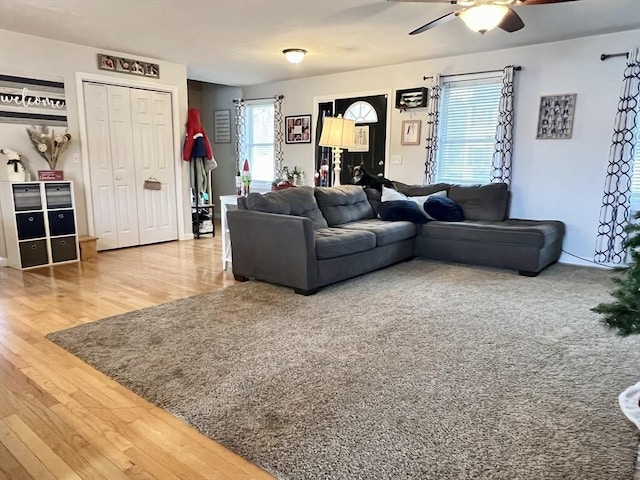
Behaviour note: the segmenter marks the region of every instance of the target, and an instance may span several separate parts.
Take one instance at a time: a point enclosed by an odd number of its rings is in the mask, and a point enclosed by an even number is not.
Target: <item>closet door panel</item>
[[[110,133],[115,194],[117,214],[118,246],[125,247],[139,244],[138,212],[137,203],[137,189],[142,189],[142,184],[137,182],[135,176],[135,164],[129,87],[107,85],[110,126]]]
[[[84,90],[85,110],[87,129],[87,143],[92,196],[95,231],[98,238],[97,245],[98,250],[118,248],[118,234],[114,188],[111,143],[107,91],[107,86],[100,84],[84,83]]]
[[[171,108],[171,94],[135,89],[131,89],[131,102],[134,138],[134,149],[137,183],[142,184],[146,179],[154,178],[161,182],[161,190],[139,190],[138,197],[140,236],[140,243],[145,244],[177,239],[177,225],[174,160]]]

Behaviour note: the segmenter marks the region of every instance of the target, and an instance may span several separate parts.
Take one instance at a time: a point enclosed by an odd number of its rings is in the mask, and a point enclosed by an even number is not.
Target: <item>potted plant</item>
[[[635,334],[640,334],[640,211],[634,215],[635,222],[631,222],[624,230],[628,235],[623,247],[629,249],[631,260],[630,264],[619,270],[623,273],[612,280],[618,287],[611,294],[615,300],[610,303],[601,303],[591,310],[605,316],[601,320],[608,328],[616,330],[619,335],[624,336]],[[620,406],[627,417],[640,429],[640,382],[626,389],[619,397]]]
[[[56,169],[60,155],[66,150],[71,140],[71,136],[67,131],[63,134],[56,134],[54,130],[44,125],[34,126],[31,129],[27,128],[27,132],[33,146],[40,156],[45,159],[50,168],[50,172],[42,171],[38,171],[39,179],[51,179],[60,180],[64,178],[62,172]]]

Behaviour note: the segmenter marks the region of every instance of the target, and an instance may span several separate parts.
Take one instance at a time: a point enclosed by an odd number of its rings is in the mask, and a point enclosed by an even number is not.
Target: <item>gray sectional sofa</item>
[[[227,212],[232,249],[232,262],[234,277],[242,282],[251,278],[291,287],[299,294],[312,294],[323,286],[366,273],[416,256],[518,270],[521,274],[534,276],[560,257],[564,227],[562,222],[507,219],[509,196],[507,184],[493,184],[469,187],[445,184],[410,186],[396,183],[397,190],[409,196],[426,195],[442,190],[462,208],[466,220],[462,222],[433,221],[420,225],[405,221],[390,222],[379,219],[377,213],[380,203],[380,192],[352,185],[333,187],[298,187],[265,194],[252,193],[238,201],[238,209]]]

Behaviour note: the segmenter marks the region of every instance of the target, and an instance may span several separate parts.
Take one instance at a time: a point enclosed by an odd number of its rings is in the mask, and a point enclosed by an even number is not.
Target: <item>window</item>
[[[495,138],[502,87],[502,78],[488,78],[488,79],[445,82],[442,88],[440,110],[440,120],[438,136],[437,165],[436,179],[440,182],[465,184],[486,183],[490,181],[493,156],[496,142]]]
[[[370,103],[363,101],[357,101],[350,105],[344,114],[344,118],[353,120],[357,123],[375,123],[379,120],[376,112],[374,108]]]
[[[246,127],[247,153],[251,171],[252,187],[269,189],[274,179],[274,103],[257,103],[255,104],[247,104],[246,109]]]

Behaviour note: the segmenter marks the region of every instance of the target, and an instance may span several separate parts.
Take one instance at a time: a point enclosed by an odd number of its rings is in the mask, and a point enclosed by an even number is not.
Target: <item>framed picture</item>
[[[104,70],[115,70],[116,60],[112,57],[108,55],[102,54],[98,54],[98,68]]]
[[[349,152],[369,152],[369,125],[364,125],[362,126],[355,126],[354,146],[348,149]]]
[[[413,108],[427,107],[427,88],[421,87],[396,91],[395,107],[402,110]]]
[[[541,96],[539,112],[539,118],[536,139],[570,139],[572,135],[572,131],[577,94],[560,94],[560,95]]]
[[[159,78],[159,65],[151,63],[103,54],[97,54],[98,64],[98,69],[116,71],[121,73],[125,73],[155,78]]]
[[[406,120],[402,122],[402,128],[401,145],[420,145],[421,120]]]
[[[231,114],[230,110],[215,110],[214,113],[214,143],[231,143]]]
[[[288,144],[307,143],[311,143],[311,116],[309,113],[308,115],[288,116],[285,117],[285,142]]]

